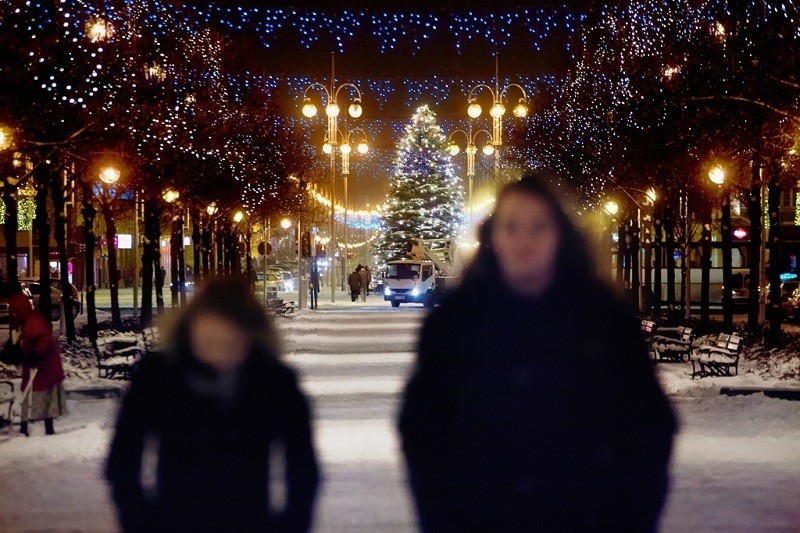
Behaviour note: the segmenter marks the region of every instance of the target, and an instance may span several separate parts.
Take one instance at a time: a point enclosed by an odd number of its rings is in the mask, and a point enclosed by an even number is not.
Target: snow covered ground
[[[319,502],[315,531],[323,532],[414,531],[412,507],[404,481],[397,437],[394,428],[399,394],[413,362],[413,345],[424,311],[412,306],[393,309],[377,301],[345,309],[323,308],[319,312],[302,311],[295,318],[280,320],[287,361],[298,369],[304,388],[313,399],[317,444],[326,477]],[[765,380],[752,372],[741,377],[690,379],[690,364],[664,364],[657,366],[660,379],[679,413],[682,428],[677,438],[672,469],[672,487],[662,522],[662,531],[798,532],[800,523],[800,402],[754,396],[720,397],[719,387],[726,384],[765,384]],[[0,531],[115,531],[115,520],[101,472],[117,403],[116,399],[90,400],[72,395],[70,416],[56,422],[57,436],[44,436],[41,424],[34,424],[31,438],[0,435]],[[773,384],[800,386],[775,379]],[[86,384],[71,380],[70,388]]]

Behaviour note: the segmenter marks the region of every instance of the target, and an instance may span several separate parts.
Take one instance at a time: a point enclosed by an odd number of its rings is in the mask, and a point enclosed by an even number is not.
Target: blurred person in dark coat
[[[506,187],[499,195],[494,214],[483,226],[480,247],[460,286],[426,319],[420,336],[416,368],[406,388],[399,423],[409,479],[421,529],[426,532],[649,531],[656,529],[668,486],[668,465],[676,423],[672,409],[656,381],[635,316],[597,278],[582,238],[542,176],[530,175]]]
[[[350,289],[351,295],[351,302],[355,302],[358,298],[361,290],[361,277],[360,273],[363,267],[359,264],[354,271],[349,274],[348,279],[348,284]]]
[[[44,420],[46,435],[54,434],[54,419],[67,414],[66,394],[63,385],[65,377],[58,343],[53,333],[50,321],[40,312],[33,308],[32,302],[26,295],[18,293],[11,296],[9,302],[9,309],[12,333],[12,337],[18,335],[18,340],[22,355],[22,382],[21,386],[23,391],[30,386],[30,397],[23,400],[21,407],[21,422],[20,433],[29,436],[29,421]],[[32,383],[29,383],[33,369],[37,370]]]
[[[312,439],[309,408],[292,371],[277,359],[277,345],[274,328],[244,280],[218,279],[212,281],[192,300],[167,333],[163,352],[141,360],[121,408],[105,471],[124,531],[261,531],[304,532],[310,529],[319,475]],[[270,505],[270,450],[282,450],[285,466],[286,501],[282,511]],[[142,460],[146,441],[157,443],[157,468],[154,492],[142,486]]]

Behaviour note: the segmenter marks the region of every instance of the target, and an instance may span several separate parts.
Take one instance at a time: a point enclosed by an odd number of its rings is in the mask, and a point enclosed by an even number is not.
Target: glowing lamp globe
[[[233,218],[234,222],[238,224],[242,221],[244,217],[244,214],[241,210],[236,212],[233,216]]]
[[[357,151],[362,155],[367,153],[369,149],[368,145],[364,140],[357,145]]]
[[[362,115],[363,111],[362,107],[360,104],[360,100],[356,99],[354,103],[349,106],[348,111],[349,115],[353,118],[358,118]]]
[[[218,210],[218,205],[217,207],[216,203],[212,202],[207,206],[206,211],[209,216],[212,216],[216,214]]]
[[[467,111],[468,115],[472,118],[476,118],[480,116],[482,112],[482,107],[476,102],[474,101],[469,104]]]
[[[10,129],[4,126],[0,126],[0,152],[8,149],[12,147],[13,141],[13,135]]]
[[[317,109],[315,105],[311,101],[309,98],[305,98],[304,103],[302,108],[302,112],[305,117],[310,118],[314,117],[317,113]]]
[[[619,206],[616,201],[610,200],[604,204],[604,211],[608,214],[612,216],[616,215],[619,210]]]
[[[460,151],[460,149],[458,145],[454,143],[453,143],[448,146],[448,150],[451,156],[457,156]]]
[[[99,179],[104,183],[111,185],[115,183],[120,179],[121,175],[120,170],[110,166],[102,169],[99,173]]]
[[[723,168],[719,166],[715,166],[709,171],[708,175],[711,182],[718,185],[722,185],[725,180],[725,173]]]
[[[489,156],[493,155],[495,151],[495,147],[491,144],[486,143],[482,149],[483,153],[487,156]]]
[[[326,107],[326,115],[331,118],[338,117],[338,116],[340,112],[339,106],[335,103],[329,103]]]
[[[738,239],[744,239],[748,234],[747,230],[743,228],[738,228],[733,231],[733,235]]]
[[[492,107],[490,111],[490,115],[494,118],[500,118],[504,115],[506,110],[504,105],[500,102],[496,102]]]
[[[348,155],[350,154],[352,150],[351,146],[347,143],[344,143],[340,146],[340,150],[343,155]]]
[[[524,118],[528,115],[529,111],[529,107],[527,101],[524,99],[520,99],[518,104],[514,107],[513,112],[514,116],[518,118]]]
[[[322,149],[323,153],[330,155],[333,152],[332,145],[328,142],[327,141],[323,144]]]
[[[179,197],[179,192],[174,189],[168,188],[163,192],[162,197],[167,203],[172,203],[176,201]]]
[[[645,194],[647,199],[651,204],[655,203],[655,202],[657,198],[657,194],[656,190],[652,187],[651,187],[646,190]]]
[[[288,219],[282,219],[280,223],[281,227],[284,229],[289,229],[292,225],[292,221]]]

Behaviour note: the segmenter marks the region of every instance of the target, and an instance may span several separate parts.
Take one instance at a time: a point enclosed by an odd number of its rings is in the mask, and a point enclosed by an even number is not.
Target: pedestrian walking
[[[20,433],[29,436],[29,421],[44,420],[46,435],[54,434],[54,419],[68,414],[65,391],[63,385],[65,377],[58,344],[52,330],[51,323],[38,310],[34,309],[29,298],[22,294],[14,294],[9,301],[9,308],[11,324],[15,337],[18,333],[18,340],[22,355],[22,391],[29,390],[30,397],[23,398],[21,409],[21,418]]]
[[[276,331],[244,279],[216,278],[201,290],[165,332],[162,353],[147,357],[140,362],[120,411],[105,470],[123,531],[279,531],[308,532],[319,478],[311,431],[309,407],[293,372],[277,358]],[[281,453],[285,478],[285,506],[278,511],[270,502],[271,451]],[[155,442],[157,471],[154,489],[144,489],[141,481],[143,452],[148,442]]]
[[[355,302],[358,298],[361,290],[361,279],[360,272],[363,266],[359,264],[354,271],[349,274],[348,279],[348,284],[350,289],[351,295],[351,302]]]
[[[480,248],[461,285],[426,318],[419,340],[417,366],[405,390],[398,424],[421,531],[655,531],[667,489],[669,456],[676,424],[672,410],[656,380],[636,320],[597,277],[584,241],[541,175],[530,175],[506,187],[497,198],[495,212],[482,228]]]
[[[366,298],[368,293],[371,281],[371,274],[369,269],[365,264],[359,273],[360,283],[360,293],[362,301],[366,303]]]

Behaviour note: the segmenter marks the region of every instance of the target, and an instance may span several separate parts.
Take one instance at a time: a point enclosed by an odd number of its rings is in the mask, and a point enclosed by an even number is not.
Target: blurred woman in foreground
[[[419,343],[417,366],[405,392],[399,424],[409,476],[422,531],[654,531],[667,492],[668,465],[675,422],[671,408],[656,381],[636,319],[598,279],[580,235],[541,176],[531,175],[506,187],[498,196],[495,212],[483,228],[481,247],[459,288],[426,318]]]
[[[277,359],[275,330],[246,283],[228,279],[213,279],[180,315],[162,353],[142,360],[122,405],[107,464],[107,474],[124,531],[307,531],[310,527],[319,474],[312,442],[309,408],[292,372]],[[286,501],[282,511],[270,506],[270,448],[282,450],[285,460]],[[142,459],[145,442],[157,442],[157,470],[154,490],[145,490],[142,483]]]

